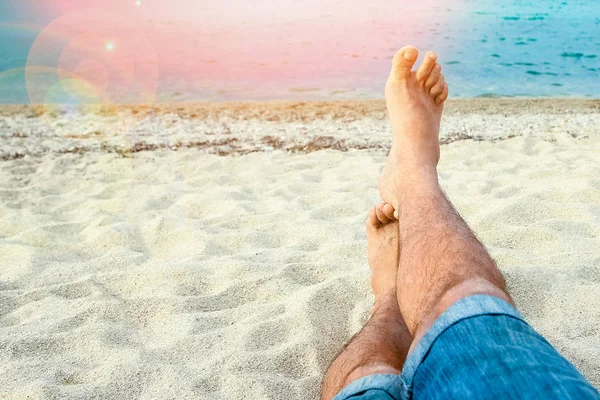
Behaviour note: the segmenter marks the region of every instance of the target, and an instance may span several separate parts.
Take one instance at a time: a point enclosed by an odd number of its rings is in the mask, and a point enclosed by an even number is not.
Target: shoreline
[[[27,105],[13,106],[0,106],[0,161],[56,154],[112,153],[120,157],[130,157],[137,153],[147,151],[196,149],[202,152],[224,156],[281,150],[290,153],[307,153],[327,149],[339,151],[362,150],[386,152],[391,144],[390,130],[384,100],[367,101],[299,102],[276,101],[270,102],[255,102],[168,104],[147,106],[129,105],[74,107],[57,106],[39,107]],[[600,100],[547,99],[527,100],[503,99],[470,99],[466,100],[450,100],[443,116],[440,137],[441,145],[467,140],[496,142],[522,136],[554,141],[562,137],[579,140],[596,135],[600,113]]]
[[[102,116],[111,116],[118,113],[134,116],[151,112],[160,115],[176,113],[183,117],[194,118],[208,118],[225,117],[229,118],[289,121],[317,119],[321,118],[334,119],[347,119],[369,117],[382,119],[386,117],[385,101],[381,99],[368,100],[294,101],[283,100],[261,101],[192,102],[186,103],[126,104],[96,105],[81,106],[59,105],[0,104],[0,116],[23,115],[34,116],[46,112],[61,112],[66,109],[75,110]],[[500,97],[496,98],[479,98],[449,99],[444,113],[448,114],[484,112],[491,114],[520,114],[534,112],[566,113],[571,112],[600,112],[600,98],[591,99],[587,98],[521,98]]]

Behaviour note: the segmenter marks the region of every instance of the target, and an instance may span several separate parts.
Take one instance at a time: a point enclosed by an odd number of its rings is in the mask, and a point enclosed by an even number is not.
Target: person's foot
[[[366,224],[368,255],[368,260],[372,275],[371,282],[374,294],[377,300],[384,294],[394,293],[395,299],[396,282],[396,278],[399,260],[399,234],[398,221],[393,218],[394,208],[389,204],[383,203],[371,209]]]
[[[444,103],[448,96],[448,86],[441,71],[441,67],[437,62],[437,56],[432,52],[426,53],[424,61],[416,71],[411,71],[418,56],[418,50],[412,46],[405,46],[397,52],[392,61],[392,69],[385,88],[385,97],[392,128],[393,139],[392,148],[379,180],[379,188],[382,199],[397,208],[399,183],[409,175],[422,173],[436,174],[435,168],[439,160],[440,152],[438,139],[440,122]]]

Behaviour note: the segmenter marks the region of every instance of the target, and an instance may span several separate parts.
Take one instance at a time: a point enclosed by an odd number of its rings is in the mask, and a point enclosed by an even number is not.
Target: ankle
[[[403,189],[417,189],[422,188],[439,187],[437,169],[435,165],[422,164],[420,165],[409,165],[401,167],[401,172],[402,178],[399,182]]]
[[[372,314],[385,313],[390,310],[394,310],[398,308],[398,302],[397,298],[396,289],[387,291],[381,294],[376,297],[374,305],[373,304]]]
[[[402,203],[404,203],[406,198],[431,192],[437,192],[440,188],[438,180],[437,170],[435,166],[412,166],[408,167],[400,167],[395,178],[396,188],[394,202],[392,205],[398,210]]]

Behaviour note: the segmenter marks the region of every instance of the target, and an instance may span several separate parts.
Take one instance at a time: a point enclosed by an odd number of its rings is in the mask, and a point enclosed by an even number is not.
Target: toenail
[[[416,51],[412,50],[406,50],[404,53],[404,57],[408,60],[412,61],[416,59],[418,55]]]

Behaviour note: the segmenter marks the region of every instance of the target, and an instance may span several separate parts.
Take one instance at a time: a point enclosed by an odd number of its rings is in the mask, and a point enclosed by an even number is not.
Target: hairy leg
[[[413,73],[412,68],[417,57],[417,49],[407,45],[396,54],[386,88],[386,100],[393,131],[393,147],[379,183],[380,193],[383,199],[395,207],[399,220],[399,235],[402,248],[397,281],[397,294],[399,306],[408,327],[417,342],[439,315],[457,300],[475,294],[489,294],[511,302],[503,277],[484,247],[477,239],[443,193],[438,183],[437,166],[440,154],[438,136],[443,104],[448,95],[448,88],[434,53],[428,53],[422,66]]]
[[[325,376],[322,392],[322,400],[330,400],[346,386],[357,379],[374,374],[399,374],[406,358],[412,339],[400,313],[396,293],[396,279],[399,251],[397,222],[393,220],[393,208],[389,205],[381,205],[371,210],[366,224],[368,244],[369,263],[372,273],[372,286],[376,299],[370,319],[359,333],[354,336],[344,347],[331,364]]]
[[[502,275],[482,244],[477,239],[464,221],[455,210],[440,188],[434,171],[421,170],[414,173],[411,179],[404,179],[398,199],[398,214],[401,221],[400,236],[403,243],[403,256],[399,263],[398,282],[398,301],[404,317],[417,342],[439,316],[456,301],[475,294],[487,294],[498,297],[512,303]]]

